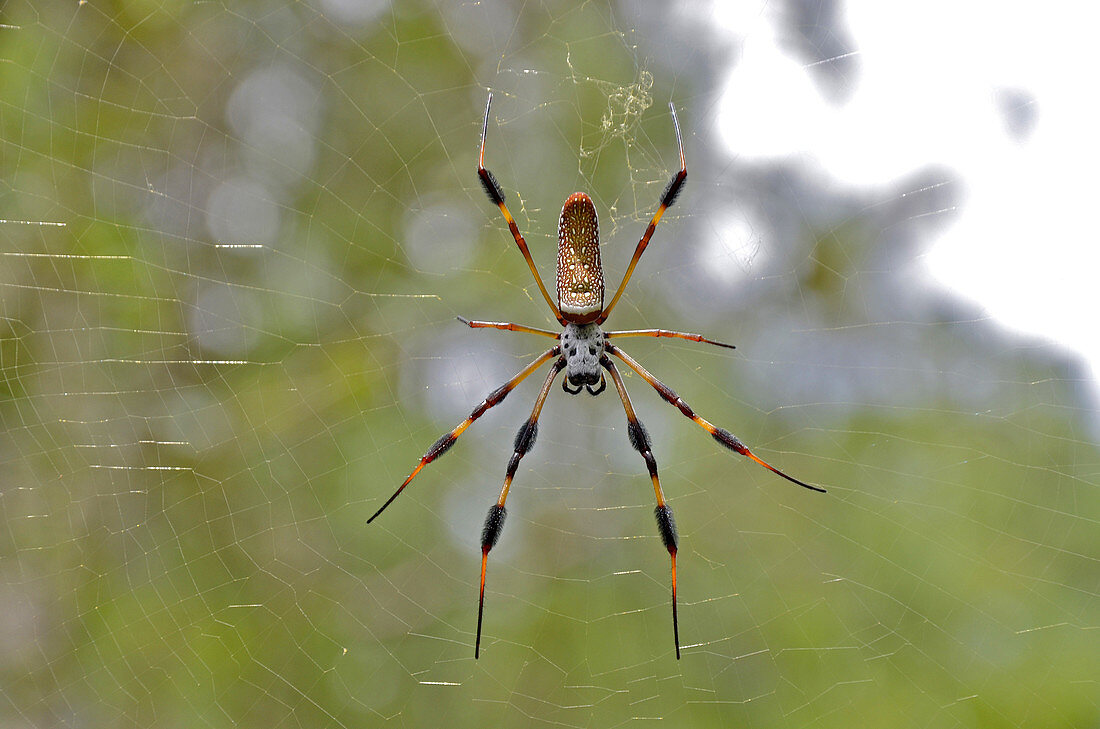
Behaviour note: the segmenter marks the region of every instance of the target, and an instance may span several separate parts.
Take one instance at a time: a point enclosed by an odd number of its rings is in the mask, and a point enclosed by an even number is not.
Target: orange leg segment
[[[484,598],[487,558],[489,553],[498,540],[503,526],[506,514],[505,505],[513,479],[521,459],[533,446],[537,435],[537,423],[544,403],[555,377],[565,366],[565,358],[559,358],[552,367],[537,397],[531,414],[518,431],[514,443],[514,452],[509,462],[504,483],[497,502],[489,510],[482,532],[482,552],[477,627],[475,643],[475,659],[479,658],[484,608]]]
[[[553,357],[560,355],[560,347],[554,347],[546,352],[499,388],[491,393],[474,409],[470,415],[453,429],[439,438],[421,458],[418,464],[405,480],[381,507],[367,520],[368,525],[385,510],[417,475],[425,465],[430,463],[445,453],[471,424],[488,410],[503,401],[514,388],[540,366]]]
[[[642,454],[650,474],[657,502],[655,513],[660,535],[671,559],[672,611],[676,657],[680,660],[680,648],[678,628],[676,585],[676,556],[678,545],[678,536],[671,507],[666,502],[660,485],[655,458],[652,454],[649,435],[637,417],[620,374],[613,361],[604,354],[600,363],[609,372],[624,407],[628,423],[628,435],[631,445]]]
[[[807,483],[793,477],[774,467],[757,456],[738,438],[728,431],[715,426],[695,413],[691,407],[670,388],[655,377],[630,356],[618,348],[608,343],[604,346],[608,352],[618,357],[655,389],[664,400],[676,407],[687,417],[705,430],[720,444],[750,459],[783,478],[807,489],[823,493],[825,489]]]

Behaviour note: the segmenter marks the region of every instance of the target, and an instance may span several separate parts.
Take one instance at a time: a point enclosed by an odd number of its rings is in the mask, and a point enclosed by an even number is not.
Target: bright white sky
[[[821,97],[801,64],[778,48],[772,14],[778,11],[765,2],[716,2],[714,13],[718,23],[743,41],[743,54],[729,77],[722,104],[720,124],[732,153],[743,160],[805,155],[842,183],[865,186],[887,183],[930,164],[945,165],[962,176],[964,188],[955,223],[946,229],[925,258],[929,273],[943,284],[976,303],[1008,328],[1053,339],[1087,357],[1095,379],[1100,373],[1100,327],[1097,323],[1100,251],[1093,205],[1100,203],[1100,143],[1100,102],[1097,95],[1095,37],[1100,21],[1100,3],[958,2],[885,3],[874,0],[851,0],[842,4],[859,63],[851,97],[839,107]],[[1038,120],[1030,135],[1018,142],[1008,132],[997,102],[998,90],[1023,90],[1034,97]],[[900,143],[881,145],[887,135]]]

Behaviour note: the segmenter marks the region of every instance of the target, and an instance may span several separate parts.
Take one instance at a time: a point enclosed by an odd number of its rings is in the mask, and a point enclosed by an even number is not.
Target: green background
[[[959,196],[952,171],[931,167],[887,189],[845,190],[799,159],[752,166],[724,149],[715,130],[718,93],[736,50],[706,39],[705,19],[639,4],[400,3],[354,21],[310,3],[98,3],[6,3],[0,12],[2,310],[0,314],[0,716],[5,726],[625,726],[667,719],[680,726],[1097,726],[1099,721],[1097,409],[1079,365],[1048,345],[1008,335],[980,313],[917,281],[912,271]],[[519,467],[504,534],[490,561],[482,660],[473,661],[479,530],[537,386],[534,378],[476,424],[370,528],[364,523],[436,438],[545,345],[541,338],[461,328],[455,315],[552,326],[529,272],[475,176],[478,130],[488,89],[496,92],[487,155],[545,278],[552,274],[558,202],[575,189],[589,190],[598,205],[609,285],[615,286],[676,162],[668,101],[678,108],[691,173],[610,325],[691,330],[739,345],[734,352],[674,341],[631,340],[627,348],[709,419],[730,429],[777,467],[830,489],[826,496],[795,488],[721,448],[634,377],[627,378],[680,526],[681,662],[674,659],[668,607],[668,561],[652,519],[652,493],[615,398],[550,394],[537,446]],[[732,217],[752,221],[758,246],[744,259],[699,257]],[[264,78],[295,99],[289,108],[265,95]]]

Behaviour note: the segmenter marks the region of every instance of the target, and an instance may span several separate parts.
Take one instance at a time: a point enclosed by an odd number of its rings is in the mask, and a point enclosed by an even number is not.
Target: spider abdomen
[[[557,284],[559,306],[562,317],[570,322],[583,323],[594,321],[602,313],[604,293],[604,282],[599,245],[598,219],[591,198],[583,192],[575,192],[564,202],[559,221],[559,238]]]

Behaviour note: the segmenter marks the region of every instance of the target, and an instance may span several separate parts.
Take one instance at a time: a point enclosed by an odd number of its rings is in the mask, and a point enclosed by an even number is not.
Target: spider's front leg
[[[479,658],[483,615],[487,556],[498,540],[503,526],[506,514],[505,505],[510,489],[511,484],[521,459],[533,447],[537,434],[537,423],[544,403],[554,379],[566,365],[565,358],[559,357],[550,370],[536,400],[531,414],[518,431],[514,443],[514,452],[509,462],[504,483],[497,502],[489,510],[482,532],[482,553],[480,581],[478,615],[475,648],[475,659]]]
[[[724,428],[719,428],[695,413],[691,407],[670,388],[659,380],[629,355],[608,342],[605,347],[607,352],[620,358],[632,369],[657,391],[664,400],[678,409],[686,416],[709,433],[713,439],[725,447],[747,457],[767,469],[787,480],[809,490],[825,493],[825,489],[802,481],[789,475],[768,463],[754,454],[741,440]]]
[[[676,559],[678,540],[672,509],[666,502],[660,485],[656,462],[651,450],[649,435],[636,415],[623,381],[613,361],[605,354],[601,356],[600,363],[610,374],[626,412],[628,436],[631,444],[643,457],[651,477],[657,503],[655,514],[660,535],[671,559],[672,611],[676,657],[680,660],[680,647],[678,633],[677,602],[677,582]]]
[[[489,409],[499,404],[516,386],[548,360],[560,355],[560,346],[555,346],[546,352],[499,388],[488,395],[472,412],[469,416],[453,429],[439,438],[421,458],[418,464],[405,480],[381,507],[367,520],[368,525],[385,510],[417,475],[424,466],[441,456],[454,444],[457,439],[472,423]]]

